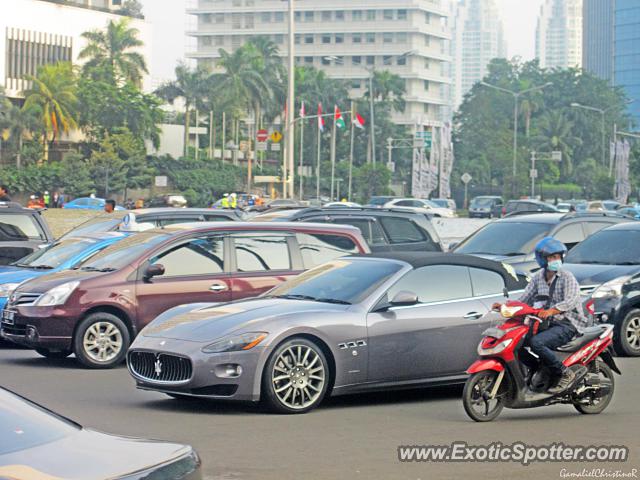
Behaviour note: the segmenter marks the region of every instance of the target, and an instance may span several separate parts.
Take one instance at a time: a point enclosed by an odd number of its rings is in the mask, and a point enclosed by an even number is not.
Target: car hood
[[[95,479],[118,478],[147,470],[189,455],[192,451],[191,447],[173,443],[124,437],[106,434],[84,428],[77,433],[53,442],[0,456],[0,478],[38,478],[91,480]]]
[[[184,306],[164,313],[142,330],[140,335],[146,337],[153,337],[200,342],[209,342],[223,336],[241,329],[247,331],[259,331],[268,327],[269,322],[287,317],[298,322],[305,316],[321,313],[345,311],[350,306],[299,300],[295,300],[268,298],[260,298],[233,303],[197,304],[190,306]]]
[[[622,276],[631,275],[640,273],[640,265],[602,265],[580,264],[564,264],[563,268],[572,273],[581,285],[598,285]]]
[[[65,270],[63,271],[43,274],[36,278],[29,280],[20,286],[15,292],[44,293],[55,287],[71,281],[79,281],[107,274],[103,272],[90,272],[78,270]]]
[[[0,284],[15,283],[20,283],[24,281],[44,275],[52,272],[49,270],[36,270],[24,268],[16,267],[11,267],[11,270],[7,269],[0,271]]]

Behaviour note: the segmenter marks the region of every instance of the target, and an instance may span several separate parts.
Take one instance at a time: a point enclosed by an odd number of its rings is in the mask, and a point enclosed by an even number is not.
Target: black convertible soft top
[[[388,253],[379,253],[363,255],[358,255],[362,257],[388,259],[402,261],[410,264],[414,269],[432,265],[456,265],[480,268],[494,271],[502,276],[509,291],[522,289],[525,288],[529,280],[524,273],[515,271],[512,266],[504,263],[470,255],[452,253],[430,252],[390,252]]]

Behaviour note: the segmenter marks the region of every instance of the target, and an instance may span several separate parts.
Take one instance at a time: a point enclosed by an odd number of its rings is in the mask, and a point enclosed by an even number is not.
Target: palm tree
[[[139,30],[129,27],[130,19],[124,18],[118,21],[109,21],[106,30],[95,30],[83,33],[82,37],[89,42],[79,54],[79,59],[88,59],[83,68],[85,72],[95,69],[105,69],[115,83],[120,84],[129,81],[139,86],[142,80],[142,73],[148,73],[145,59],[139,52],[133,51],[145,44],[138,38]]]
[[[154,93],[171,104],[177,99],[181,98],[185,103],[184,140],[183,155],[186,156],[187,152],[189,136],[189,129],[192,109],[200,107],[208,89],[209,81],[208,74],[205,70],[200,68],[193,70],[183,63],[181,63],[175,68],[176,80],[162,85]]]
[[[574,123],[568,119],[567,115],[561,110],[547,111],[542,115],[535,126],[537,134],[532,140],[537,150],[543,152],[562,151],[562,160],[561,169],[563,180],[567,180],[573,170],[572,158],[574,149],[578,146],[582,144],[582,140],[573,134]]]
[[[16,164],[17,169],[21,168],[21,155],[24,136],[29,132],[34,132],[38,130],[40,123],[37,112],[31,109],[22,109],[14,105],[7,101],[4,109],[0,109],[1,116],[0,125],[0,130],[4,130],[3,139],[11,142],[12,148],[15,152]]]
[[[382,71],[374,71],[372,83],[374,100],[384,103],[390,102],[393,109],[399,112],[404,110],[405,104],[404,96],[406,93],[406,88],[405,81],[397,75],[387,70]],[[364,96],[368,99],[371,94],[368,89]]]
[[[524,98],[520,104],[520,110],[524,118],[525,130],[525,137],[529,138],[530,131],[531,121],[532,116],[539,110],[540,106],[538,102],[529,98]]]
[[[279,50],[276,44],[267,37],[261,36],[251,38],[243,48],[247,49],[248,55],[254,58],[254,68],[261,73],[269,87],[267,94],[258,97],[254,99],[253,106],[256,119],[259,122],[261,115],[261,109],[266,109],[272,112],[281,112],[286,98],[286,84],[287,72],[281,57],[279,55]]]
[[[27,110],[37,109],[39,113],[44,132],[43,139],[43,146],[45,150],[45,159],[48,159],[47,141],[54,145],[61,133],[67,133],[78,126],[76,118],[77,114],[76,77],[70,62],[60,62],[56,64],[45,65],[39,68],[37,76],[25,76],[32,83],[32,87],[25,92],[25,102],[22,109]]]

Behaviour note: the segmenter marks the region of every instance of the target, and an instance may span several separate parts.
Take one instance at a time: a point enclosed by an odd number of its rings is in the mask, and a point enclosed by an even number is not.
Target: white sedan
[[[448,208],[440,207],[428,200],[411,198],[401,198],[397,199],[394,199],[388,202],[384,206],[384,208],[388,208],[399,207],[414,211],[418,213],[426,213],[435,217],[452,218],[457,216],[455,212]]]

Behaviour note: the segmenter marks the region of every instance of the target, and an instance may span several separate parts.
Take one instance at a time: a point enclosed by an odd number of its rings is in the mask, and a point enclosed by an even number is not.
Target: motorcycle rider
[[[534,274],[519,301],[535,308],[543,308],[539,315],[543,320],[550,319],[549,328],[537,334],[530,339],[529,346],[531,350],[557,379],[557,383],[547,391],[552,394],[558,394],[570,386],[575,378],[575,373],[561,362],[554,353],[555,349],[567,343],[576,335],[583,332],[589,323],[582,310],[579,285],[573,274],[562,269],[562,262],[567,249],[563,243],[551,237],[544,237],[535,247],[536,260],[541,269]],[[521,360],[529,367],[535,368],[532,358],[523,357]],[[501,304],[494,304],[493,309],[499,309]]]

